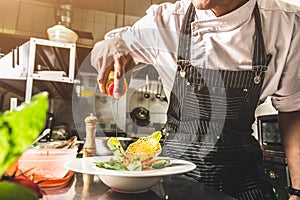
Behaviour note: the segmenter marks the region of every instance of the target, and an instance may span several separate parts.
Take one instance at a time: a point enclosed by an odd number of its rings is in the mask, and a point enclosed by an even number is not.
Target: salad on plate
[[[157,131],[146,137],[141,137],[136,141],[130,144],[125,152],[120,142],[116,137],[112,137],[108,140],[107,144],[109,148],[112,152],[115,157],[110,159],[109,161],[103,162],[95,162],[96,166],[101,168],[113,170],[130,171],[144,171],[148,170],[161,169],[170,166],[170,159],[164,158],[158,158],[158,156],[162,150],[160,142],[162,135],[162,131]]]

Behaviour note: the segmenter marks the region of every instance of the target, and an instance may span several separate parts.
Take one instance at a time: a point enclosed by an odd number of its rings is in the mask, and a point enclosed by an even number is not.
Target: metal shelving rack
[[[73,84],[74,82],[75,71],[76,51],[76,43],[64,43],[42,39],[34,38],[30,38],[30,40],[22,45],[13,50],[9,53],[0,58],[0,80],[22,80],[26,82],[25,91],[25,101],[30,101],[33,91],[33,85],[34,80],[46,82],[54,82],[69,83]],[[62,89],[56,86],[55,89]],[[62,90],[61,93],[65,93]]]

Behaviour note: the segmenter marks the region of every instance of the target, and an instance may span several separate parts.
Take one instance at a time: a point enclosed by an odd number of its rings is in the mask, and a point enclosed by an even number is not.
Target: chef
[[[110,71],[115,71],[115,83],[114,94],[115,98],[119,98],[125,73],[129,72],[139,63],[145,63],[153,65],[160,75],[169,103],[166,126],[166,141],[163,148],[163,155],[192,161],[197,165],[196,169],[186,175],[199,181],[208,187],[219,190],[237,199],[244,200],[265,200],[276,199],[274,194],[264,175],[261,167],[262,153],[258,142],[252,135],[251,127],[255,119],[254,114],[256,107],[271,95],[273,105],[279,112],[278,117],[291,177],[292,185],[289,189],[291,195],[289,200],[300,200],[300,9],[296,7],[278,0],[182,0],[174,3],[165,3],[158,5],[153,5],[147,10],[147,14],[133,25],[113,30],[107,33],[104,40],[95,44],[91,57],[91,62],[98,72],[98,81],[101,92],[106,95],[105,84]]]

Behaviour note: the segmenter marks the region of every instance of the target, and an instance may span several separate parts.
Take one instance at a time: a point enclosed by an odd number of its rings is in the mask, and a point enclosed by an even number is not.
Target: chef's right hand
[[[110,72],[114,70],[114,97],[118,99],[121,97],[123,86],[124,88],[124,78],[126,73],[130,73],[133,68],[134,68],[136,64],[128,48],[123,40],[119,38],[113,38],[101,41],[96,43],[91,53],[91,63],[94,68],[98,71],[98,78],[97,78],[100,90],[101,93],[107,95],[106,87],[106,83]]]

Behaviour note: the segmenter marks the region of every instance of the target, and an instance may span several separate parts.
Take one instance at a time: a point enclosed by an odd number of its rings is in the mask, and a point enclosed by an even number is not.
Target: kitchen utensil
[[[49,128],[47,129],[45,129],[39,137],[35,140],[34,141],[31,145],[32,146],[34,146],[35,142],[36,144],[37,142],[48,134],[50,133],[51,129]]]
[[[147,126],[150,122],[150,117],[149,110],[143,107],[137,107],[133,109],[130,113],[130,115],[133,121],[139,126]]]
[[[66,140],[63,142],[55,146],[54,147],[54,148],[59,149],[63,149],[74,148],[77,143],[77,136],[72,136],[70,139]]]

